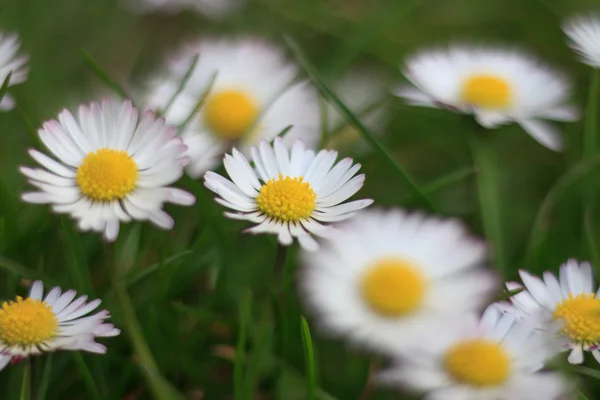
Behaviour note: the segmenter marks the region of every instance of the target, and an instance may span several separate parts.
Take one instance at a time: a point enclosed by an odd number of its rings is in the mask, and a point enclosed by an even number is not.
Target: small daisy
[[[579,263],[573,259],[560,266],[559,280],[550,272],[543,273],[543,280],[524,271],[519,272],[524,286],[514,282],[507,282],[506,287],[511,291],[524,290],[512,296],[510,301],[516,310],[523,316],[531,318],[538,321],[543,330],[545,324],[555,321],[561,323],[563,336],[569,339],[570,343],[565,347],[571,350],[567,360],[571,363],[576,364],[582,363],[584,358],[583,351],[591,351],[596,360],[600,363],[600,290],[595,290],[596,285],[590,263],[585,262]]]
[[[480,320],[474,315],[464,317],[429,335],[423,337],[419,347],[414,348],[397,361],[394,366],[378,375],[382,384],[392,384],[412,390],[425,393],[424,400],[556,400],[567,391],[567,385],[559,374],[538,372],[543,368],[545,362],[554,355],[553,338],[541,341],[533,326],[517,321],[513,316],[504,315],[494,307],[489,307],[484,313]],[[399,341],[398,346],[404,345]]]
[[[567,103],[571,85],[563,76],[540,63],[525,53],[513,50],[482,48],[463,46],[440,50],[426,51],[409,58],[406,62],[405,75],[415,87],[402,87],[396,94],[406,99],[410,104],[451,109],[460,112],[473,114],[478,123],[487,128],[493,128],[505,123],[516,122],[536,140],[543,145],[553,150],[561,150],[564,144],[557,128],[542,120],[572,121],[578,119],[578,111]]]
[[[231,155],[227,154],[224,159],[224,165],[231,181],[211,171],[205,174],[205,186],[218,195],[216,202],[237,212],[224,214],[230,218],[250,221],[256,225],[246,231],[253,234],[265,233],[277,234],[280,245],[288,246],[292,244],[294,237],[298,239],[301,246],[310,251],[318,249],[318,244],[310,234],[328,238],[332,233],[334,228],[321,224],[339,221],[352,217],[356,212],[370,205],[373,200],[359,200],[341,204],[360,190],[364,182],[364,175],[355,176],[360,167],[349,158],[343,159],[336,164],[337,152],[324,149],[315,155],[314,151],[305,149],[304,142],[297,140],[289,153],[281,138],[276,137],[272,148],[267,141],[263,140],[258,147],[252,147],[251,152],[256,169],[252,168],[244,156],[235,147]]]
[[[101,300],[97,299],[87,303],[87,296],[81,296],[75,299],[76,293],[73,289],[63,293],[59,287],[55,287],[43,298],[43,285],[42,281],[36,281],[32,286],[28,297],[24,299],[19,296],[13,301],[3,302],[0,311],[0,370],[10,361],[59,350],[78,350],[101,354],[106,353],[107,347],[94,341],[96,337],[111,337],[119,335],[121,331],[105,321],[111,316],[107,310],[100,311],[92,315],[86,316],[100,305]]]
[[[43,168],[20,167],[21,171],[39,191],[23,193],[23,200],[31,203],[50,204],[55,212],[69,214],[79,222],[78,226],[83,231],[102,232],[106,240],[113,241],[118,237],[120,223],[135,220],[148,220],[163,229],[173,229],[174,221],[162,208],[164,203],[170,202],[181,205],[191,205],[196,201],[192,195],[182,190],[165,186],[179,179],[188,160],[184,155],[187,148],[180,138],[175,137],[175,128],[165,125],[164,119],[157,119],[152,112],[146,111],[140,116],[129,100],[117,105],[106,99],[101,105],[93,103],[88,107],[80,105],[77,120],[67,109],[61,112],[57,120],[47,121],[39,131],[39,138],[60,162],[53,159],[32,148],[29,153]]]
[[[583,62],[595,68],[600,68],[600,15],[594,15],[592,16],[576,16],[566,21],[563,26],[564,31],[570,39],[570,47],[576,51],[580,55]]]
[[[25,65],[28,60],[27,56],[18,56],[20,45],[17,35],[9,35],[0,31],[0,87],[10,73],[12,72],[9,83],[9,87],[23,82],[27,79],[28,73],[28,69]],[[1,100],[0,98],[0,110],[9,110],[15,107],[14,99],[6,93]]]
[[[354,343],[383,352],[399,343],[409,346],[421,340],[423,332],[439,329],[443,321],[483,307],[496,286],[496,280],[491,272],[479,268],[486,260],[487,253],[485,243],[471,237],[457,220],[443,220],[418,213],[409,214],[401,210],[367,210],[339,226],[317,253],[303,253],[303,270],[300,282],[303,297],[311,310],[315,313],[322,328],[337,336],[346,336]]]
[[[239,10],[244,3],[244,0],[129,0],[129,5],[133,10],[144,13],[149,12],[159,11],[167,13],[177,13],[183,10],[193,10],[212,19],[221,19]]]
[[[288,146],[298,137],[310,146],[316,145],[319,137],[319,104],[317,92],[306,82],[292,84],[299,71],[297,66],[287,61],[281,49],[256,40],[247,39],[242,41],[203,41],[189,46],[179,55],[172,60],[168,77],[160,79],[157,88],[150,94],[148,102],[151,108],[161,110],[181,85],[182,78],[188,70],[194,56],[199,55],[199,59],[185,87],[165,113],[167,122],[179,127],[193,112],[203,94],[210,88],[211,78],[217,74],[209,94],[200,110],[192,118],[181,135],[189,148],[187,155],[192,159],[187,171],[192,177],[200,177],[208,170],[212,170],[220,164],[223,154],[234,144],[244,155],[249,155],[249,149],[263,139],[270,140],[291,125],[291,129],[285,136]]]

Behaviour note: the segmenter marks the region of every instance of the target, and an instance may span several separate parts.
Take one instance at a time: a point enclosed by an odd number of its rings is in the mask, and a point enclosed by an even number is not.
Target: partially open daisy
[[[505,123],[516,122],[536,140],[543,145],[554,150],[560,150],[563,146],[562,137],[556,128],[543,120],[571,121],[578,118],[578,111],[567,103],[571,85],[562,75],[548,68],[527,54],[514,50],[465,46],[455,46],[448,49],[425,51],[407,59],[404,73],[415,87],[402,87],[395,93],[414,105],[447,108],[464,113],[472,113],[479,124],[487,128],[493,128]]]
[[[43,285],[42,281],[35,281],[31,288],[29,297],[25,298],[17,296],[15,300],[2,303],[0,310],[0,370],[11,360],[18,360],[33,355],[37,355],[58,350],[79,350],[102,354],[106,353],[106,347],[94,341],[96,337],[110,337],[119,335],[120,331],[111,324],[104,321],[111,316],[106,309],[89,316],[102,302],[98,299],[87,303],[87,296],[81,296],[75,299],[77,293],[73,289],[64,292],[58,287],[54,288],[44,296]]]
[[[480,320],[474,315],[463,317],[439,330],[423,336],[420,345],[408,351],[401,349],[404,356],[398,359],[394,366],[378,375],[381,383],[395,385],[412,390],[425,393],[424,400],[535,400],[539,399],[556,400],[567,391],[567,386],[559,374],[539,372],[543,367],[545,362],[555,354],[556,346],[552,345],[552,337],[542,341],[532,326],[517,321],[513,316],[503,315],[494,307],[489,307]],[[404,346],[400,340],[397,346]]]
[[[579,263],[575,260],[569,260],[560,267],[559,280],[550,272],[544,272],[543,280],[524,271],[519,271],[524,286],[514,282],[507,282],[506,287],[511,291],[516,291],[524,289],[510,298],[510,302],[522,316],[537,322],[539,329],[544,330],[549,323],[556,322],[562,324],[562,335],[569,339],[570,344],[566,347],[571,349],[568,359],[570,363],[577,364],[582,363],[584,358],[583,351],[591,351],[596,360],[600,363],[600,290],[595,289],[596,285],[590,263],[585,262]]]
[[[27,79],[28,73],[28,69],[25,65],[28,60],[28,56],[23,56],[18,54],[20,48],[20,44],[17,35],[7,34],[0,31],[0,87],[10,73],[9,87],[23,82]],[[0,101],[0,110],[9,110],[14,108],[15,103],[13,98],[6,93]]]
[[[279,243],[285,246],[291,245],[294,237],[298,239],[301,246],[308,250],[317,250],[318,244],[311,235],[329,237],[333,231],[331,227],[323,224],[342,220],[352,217],[356,212],[370,205],[373,200],[358,200],[341,204],[360,190],[364,182],[364,175],[355,176],[360,168],[360,164],[353,164],[352,159],[346,158],[336,164],[337,152],[324,150],[315,155],[314,151],[305,149],[304,142],[297,140],[289,153],[281,137],[276,137],[272,148],[267,141],[263,140],[258,147],[252,147],[251,152],[256,169],[252,168],[245,157],[234,148],[231,155],[227,154],[224,160],[224,165],[231,181],[211,171],[205,174],[205,186],[217,194],[216,202],[237,212],[224,214],[231,218],[251,221],[257,225],[246,230],[252,234],[270,233],[278,236]]]
[[[291,144],[297,138],[301,138],[310,146],[316,144],[319,136],[319,103],[316,91],[306,82],[292,84],[298,72],[297,66],[287,61],[281,49],[256,40],[247,39],[242,41],[203,41],[190,45],[172,60],[167,78],[161,77],[157,86],[149,96],[149,105],[155,109],[162,109],[178,89],[195,56],[200,56],[188,82],[165,113],[167,123],[179,126],[192,115],[191,119],[182,133],[182,137],[189,148],[187,155],[192,159],[187,171],[192,177],[198,177],[219,165],[223,155],[232,145],[248,156],[250,147],[258,144],[261,139],[271,140],[288,127],[292,126],[285,136],[287,144]],[[210,87],[210,92],[202,107],[193,115],[199,101]],[[217,74],[211,89],[211,78]]]
[[[335,233],[331,235],[319,252],[303,254],[303,268],[300,283],[302,297],[322,328],[336,336],[346,336],[354,343],[383,352],[400,343],[407,347],[422,340],[422,334],[442,328],[444,321],[483,307],[495,287],[496,280],[491,272],[479,268],[486,260],[486,247],[484,243],[469,236],[462,224],[454,220],[443,220],[417,213],[409,214],[400,210],[385,211],[370,209],[362,212],[352,219],[339,225]]]
[[[600,68],[600,14],[596,15],[581,15],[570,18],[563,25],[563,29],[570,39],[569,45],[580,55],[583,62],[595,68]]]
[[[78,227],[84,231],[102,232],[106,239],[112,241],[118,237],[120,222],[128,222],[132,220],[149,220],[162,229],[173,229],[174,221],[162,208],[163,204],[169,202],[182,205],[193,205],[195,197],[183,190],[165,186],[179,179],[188,160],[184,155],[187,148],[180,138],[175,137],[175,129],[166,125],[163,119],[156,119],[154,113],[146,110],[138,120],[138,111],[128,100],[118,105],[106,99],[101,105],[93,103],[89,106],[80,106],[77,119],[67,110],[60,112],[58,121],[52,120],[45,123],[39,133],[40,139],[60,162],[53,159],[34,149],[28,152],[44,169],[21,167],[21,171],[39,191],[24,193],[23,200],[32,203],[49,203],[55,212],[69,214],[79,222]]]

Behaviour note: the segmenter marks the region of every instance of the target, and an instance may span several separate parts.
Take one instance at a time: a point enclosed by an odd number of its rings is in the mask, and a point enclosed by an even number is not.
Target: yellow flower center
[[[511,103],[511,89],[508,83],[505,79],[491,75],[473,75],[466,80],[463,84],[462,93],[462,97],[463,101],[471,105],[481,108],[506,108]]]
[[[489,386],[496,386],[501,384],[507,380],[510,370],[510,359],[507,353],[502,349],[498,343],[485,339],[474,339],[453,345],[445,354],[443,361],[447,373],[456,381],[465,384],[482,387]]]
[[[137,165],[133,159],[126,151],[104,148],[87,154],[77,172],[76,181],[83,195],[91,199],[98,201],[110,201],[124,198],[124,197],[135,189],[138,179],[139,174]]]
[[[244,92],[232,90],[228,90],[211,95],[208,99],[203,109],[203,116],[206,124],[216,135],[225,140],[234,140],[238,139],[246,133],[251,127],[259,113],[259,108],[255,101]]]
[[[568,299],[564,299],[561,303],[558,304],[553,313],[554,320],[560,319],[563,323],[563,332],[572,339],[579,342],[592,344],[600,341],[600,298],[595,298],[595,294],[581,294],[574,297],[571,293]]]
[[[374,311],[385,316],[394,317],[410,313],[421,305],[426,289],[426,282],[424,277],[420,272],[418,266],[407,260],[398,258],[381,259],[370,267],[362,279],[361,288],[363,299]]]
[[[55,336],[58,326],[58,321],[50,306],[43,302],[29,298],[25,299],[17,296],[16,301],[4,302],[0,311],[0,342],[12,346],[20,346],[22,347],[39,344]]]
[[[316,194],[308,182],[304,182],[303,177],[296,177],[292,178],[288,176],[284,177],[280,173],[279,178],[270,180],[261,187],[259,195],[256,197],[256,201],[261,211],[270,217],[279,220],[294,222],[302,220],[311,216],[316,206]]]

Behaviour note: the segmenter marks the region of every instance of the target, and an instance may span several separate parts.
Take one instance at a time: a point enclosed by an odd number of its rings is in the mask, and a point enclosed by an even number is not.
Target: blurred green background
[[[116,0],[1,0],[0,29],[20,34],[23,51],[31,56],[29,80],[11,89],[20,108],[0,115],[0,299],[26,292],[29,279],[42,278],[47,285],[57,284],[102,298],[122,336],[101,341],[110,348],[106,356],[61,352],[34,360],[36,381],[47,371],[50,375],[47,399],[152,399],[152,393],[133,345],[142,343],[129,329],[133,320],[109,281],[114,264],[121,271],[145,340],[157,364],[158,375],[150,376],[151,382],[165,379],[187,399],[233,399],[236,346],[243,351],[242,394],[235,399],[305,400],[305,367],[300,326],[301,309],[294,288],[297,247],[290,250],[283,276],[274,271],[277,244],[273,237],[240,235],[245,223],[223,219],[222,210],[198,181],[185,177],[179,182],[199,197],[193,209],[166,206],[177,222],[174,232],[162,232],[147,224],[124,225],[114,250],[96,235],[76,233],[71,220],[50,213],[47,206],[25,205],[18,198],[27,185],[16,167],[33,164],[26,154],[27,147],[38,146],[28,123],[35,129],[63,109],[113,95],[87,66],[79,50],[83,49],[131,93],[136,93],[146,79],[163,68],[166,56],[187,40],[204,37],[258,35],[282,44],[283,33],[294,37],[329,83],[353,66],[374,66],[395,78],[389,84],[404,81],[398,68],[405,55],[426,45],[445,44],[451,39],[513,44],[526,48],[574,77],[574,102],[585,107],[591,69],[577,62],[560,29],[561,19],[575,12],[600,9],[599,0],[377,0],[249,0],[242,11],[217,22],[191,12],[166,15],[158,12],[142,15],[131,12]],[[464,118],[445,111],[408,107],[390,96],[390,121],[380,138],[385,147],[427,192],[438,214],[463,218],[475,232],[495,242],[494,267],[504,267],[506,279],[515,279],[517,269],[554,270],[569,257],[592,260],[598,267],[595,249],[600,237],[599,212],[586,219],[581,205],[583,191],[600,192],[600,157],[582,163],[582,135],[585,121],[561,125],[568,145],[565,153],[554,153],[537,144],[515,124],[487,132],[482,139],[483,158],[474,165],[467,141],[475,126]],[[369,383],[372,370],[386,362],[327,338],[312,330],[320,400],[378,400],[411,398],[390,389],[378,389]],[[424,208],[388,164],[373,151],[355,151],[355,146],[341,145],[339,151],[360,161],[368,179],[359,196],[373,198],[378,205]],[[23,362],[0,372],[0,399],[19,399]],[[590,370],[569,368],[566,372],[581,380],[581,389],[591,399],[600,398],[600,386],[589,376],[600,375],[600,368],[590,361]],[[246,342],[238,347],[241,331]]]

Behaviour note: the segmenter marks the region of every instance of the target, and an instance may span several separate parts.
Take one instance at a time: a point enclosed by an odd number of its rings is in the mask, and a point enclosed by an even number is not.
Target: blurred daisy
[[[566,21],[563,26],[563,30],[568,36],[570,40],[570,46],[580,55],[583,62],[595,68],[600,68],[600,14],[593,16],[576,16]]]
[[[337,152],[324,150],[315,155],[314,151],[305,149],[303,142],[299,140],[294,143],[290,154],[282,139],[277,137],[272,148],[266,140],[261,141],[260,145],[251,149],[252,156],[256,169],[252,168],[244,156],[235,147],[231,155],[227,154],[224,159],[224,165],[231,181],[211,171],[205,174],[205,186],[217,194],[216,202],[235,211],[224,213],[230,218],[250,221],[256,225],[246,231],[253,234],[268,233],[277,235],[280,244],[286,246],[291,245],[295,236],[303,248],[312,251],[318,249],[318,243],[312,238],[312,234],[323,237],[328,237],[333,234],[333,228],[322,224],[343,220],[352,217],[357,211],[370,205],[373,200],[358,200],[342,204],[362,188],[365,178],[363,174],[355,176],[361,164],[353,164],[352,159],[346,158],[336,164]]]
[[[157,88],[149,97],[149,105],[155,109],[163,109],[179,88],[184,75],[188,71],[194,56],[200,54],[199,59],[185,87],[165,113],[168,123],[179,126],[192,115],[191,119],[181,135],[189,148],[187,155],[192,159],[187,172],[196,178],[219,165],[223,155],[233,143],[244,155],[249,155],[250,147],[259,143],[261,139],[271,140],[289,126],[293,126],[285,136],[288,146],[297,138],[301,138],[310,146],[315,145],[319,136],[319,99],[313,88],[306,83],[292,84],[298,72],[297,66],[288,62],[280,49],[256,40],[238,41],[202,41],[190,46],[171,62],[170,77],[161,79]],[[203,94],[210,88],[210,92],[200,110],[194,115],[194,111]],[[217,74],[211,88],[211,79]]]
[[[27,79],[28,69],[25,65],[28,60],[28,56],[19,56],[18,53],[20,48],[20,44],[17,35],[10,35],[0,31],[0,87],[10,73],[12,73],[9,82],[9,87],[23,82]],[[6,94],[0,100],[0,110],[9,110],[15,107],[14,99],[10,95]]]
[[[507,282],[506,287],[511,291],[523,290],[510,298],[511,303],[521,315],[539,322],[542,331],[549,322],[556,321],[562,324],[562,334],[571,341],[566,348],[571,349],[568,359],[570,363],[577,364],[582,363],[584,358],[583,351],[590,351],[596,359],[600,363],[600,299],[600,291],[595,289],[596,285],[590,263],[584,262],[580,264],[573,259],[560,266],[559,280],[550,272],[543,273],[543,280],[524,271],[519,272],[524,286],[514,282]]]
[[[107,310],[100,311],[92,315],[88,315],[100,305],[100,299],[87,302],[87,296],[81,296],[75,299],[76,293],[73,289],[63,293],[59,287],[54,287],[44,298],[43,285],[42,281],[36,281],[32,286],[28,297],[24,299],[19,296],[13,301],[3,302],[0,311],[0,369],[6,366],[9,361],[22,359],[32,355],[37,355],[58,350],[78,350],[101,354],[106,353],[107,347],[94,341],[96,337],[111,337],[119,335],[121,331],[105,321],[111,316]]]
[[[179,179],[188,160],[184,155],[187,148],[180,138],[175,137],[175,129],[166,125],[163,119],[157,119],[151,111],[144,112],[138,121],[138,111],[129,100],[117,105],[106,99],[101,105],[93,103],[88,107],[80,105],[77,119],[67,110],[60,112],[58,121],[52,120],[45,123],[39,133],[40,139],[60,162],[53,159],[32,148],[28,153],[44,168],[36,169],[21,166],[21,171],[39,191],[22,194],[23,200],[31,203],[50,204],[55,212],[69,214],[79,222],[78,227],[84,231],[102,232],[107,240],[114,241],[118,236],[120,222],[128,222],[132,220],[149,220],[162,229],[173,229],[174,221],[162,208],[164,203],[169,202],[181,205],[192,205],[196,198],[182,190],[165,186]]]
[[[214,19],[220,19],[240,9],[245,0],[128,0],[131,8],[139,12],[148,12],[159,11],[167,13],[176,13],[186,9],[195,11],[208,17]]]
[[[493,128],[505,123],[516,122],[538,142],[553,150],[562,150],[563,142],[560,133],[555,127],[543,120],[573,121],[578,118],[578,111],[567,103],[571,84],[560,74],[543,65],[528,55],[515,50],[469,47],[465,46],[419,53],[406,61],[405,75],[415,87],[403,87],[395,93],[406,99],[410,104],[451,109],[463,113],[472,113],[479,124],[487,128]]]
[[[398,344],[410,346],[421,341],[424,333],[442,328],[444,321],[483,307],[497,283],[492,273],[477,267],[486,261],[486,247],[484,243],[469,236],[462,225],[454,220],[443,220],[417,213],[408,214],[400,210],[367,210],[339,226],[317,253],[303,253],[303,270],[300,283],[304,299],[311,310],[315,313],[322,328],[338,336],[345,336],[355,343],[384,352]]]
[[[380,133],[387,122],[389,113],[387,101],[389,84],[385,74],[378,70],[359,68],[350,71],[332,84],[332,88],[338,97],[361,121],[372,133]],[[358,151],[364,150],[367,146],[364,142],[360,133],[352,126],[347,124],[344,118],[333,105],[327,103],[323,118],[326,119],[329,134],[328,147],[339,148],[354,148]]]
[[[494,307],[489,307],[480,319],[473,315],[461,319],[427,336],[423,336],[419,346],[408,352],[393,367],[379,375],[380,381],[385,384],[393,384],[426,394],[424,400],[481,400],[485,399],[504,400],[555,400],[566,392],[566,384],[559,374],[538,372],[543,368],[545,362],[554,355],[556,346],[552,344],[552,337],[542,341],[532,326],[518,322],[513,316],[503,315]],[[402,342],[398,340],[397,346],[403,346]]]

